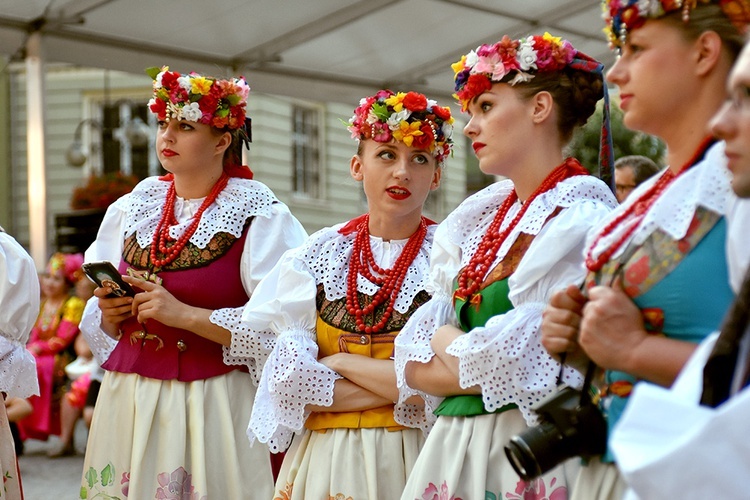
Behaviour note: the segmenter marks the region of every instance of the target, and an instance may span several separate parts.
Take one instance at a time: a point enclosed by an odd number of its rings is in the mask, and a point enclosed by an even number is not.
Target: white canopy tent
[[[178,71],[194,70],[217,76],[244,75],[255,91],[325,101],[355,102],[361,96],[381,88],[418,90],[436,98],[449,99],[452,89],[451,63],[478,44],[495,42],[505,33],[516,37],[547,31],[570,40],[578,49],[608,64],[613,60],[602,32],[600,1],[596,0],[213,0],[0,0],[0,53],[26,60],[28,79],[28,148],[31,252],[37,262],[45,261],[46,249],[44,125],[44,61],[53,61],[139,73],[147,67],[165,64]]]

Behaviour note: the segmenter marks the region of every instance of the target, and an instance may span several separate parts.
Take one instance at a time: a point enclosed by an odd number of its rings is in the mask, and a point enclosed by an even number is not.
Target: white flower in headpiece
[[[395,130],[399,129],[401,121],[405,121],[410,117],[411,113],[410,110],[404,109],[402,111],[395,113],[391,114],[391,115],[387,120],[387,124],[391,130]]]
[[[519,83],[524,83],[529,81],[533,79],[534,75],[522,71],[518,71],[514,76],[508,83],[513,86]]]
[[[537,55],[533,47],[533,39],[530,37],[523,41],[519,47],[517,53],[517,58],[519,62],[520,68],[523,71],[527,71],[531,69],[537,69],[536,63]]]
[[[441,127],[441,129],[446,141],[451,139],[453,134],[454,126],[448,122],[444,122]]]
[[[427,106],[429,110],[429,108],[433,108],[438,105],[437,101],[430,99],[427,100]]]
[[[182,109],[182,119],[195,122],[199,122],[202,117],[202,112],[197,102],[193,102],[185,105]]]
[[[366,118],[366,123],[370,124],[371,125],[379,121],[379,119],[375,113],[372,109],[370,109]]]
[[[663,11],[661,1],[657,0],[638,0],[637,4],[637,8],[640,15],[646,17],[658,17],[662,15]]]
[[[163,76],[165,73],[165,71],[160,71],[154,80],[153,85],[156,90],[156,88],[160,88],[163,86],[162,81]]]
[[[474,67],[477,63],[479,61],[479,57],[476,52],[476,51],[473,50],[466,55],[465,66],[471,68],[470,74],[474,74]]]
[[[190,93],[192,87],[191,78],[189,75],[181,75],[177,80],[177,81],[181,88],[183,88],[186,92]]]

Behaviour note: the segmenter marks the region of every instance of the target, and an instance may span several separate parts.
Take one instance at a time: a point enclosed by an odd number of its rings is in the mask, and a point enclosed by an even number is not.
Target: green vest
[[[455,303],[456,314],[460,328],[465,331],[469,331],[474,328],[484,326],[491,317],[508,312],[514,308],[508,297],[509,291],[508,277],[492,283],[480,291],[481,299],[479,307],[461,298],[456,298]],[[512,403],[504,406],[493,412],[485,411],[481,395],[459,395],[445,398],[435,411],[435,415],[452,416],[471,416],[491,413],[500,413],[518,407]],[[454,291],[458,283],[454,282]]]

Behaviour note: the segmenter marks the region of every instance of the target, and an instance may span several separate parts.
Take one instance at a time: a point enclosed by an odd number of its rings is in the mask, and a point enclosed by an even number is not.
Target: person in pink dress
[[[79,254],[56,253],[50,258],[44,273],[41,277],[41,289],[42,299],[38,317],[31,332],[27,348],[35,357],[40,390],[40,394],[29,399],[33,407],[32,414],[19,422],[21,437],[43,440],[47,440],[50,435],[59,435],[61,430],[60,423],[60,395],[66,380],[64,366],[73,359],[68,350],[79,333],[79,325],[85,302],[73,294],[75,284],[83,275],[80,268],[84,257]]]

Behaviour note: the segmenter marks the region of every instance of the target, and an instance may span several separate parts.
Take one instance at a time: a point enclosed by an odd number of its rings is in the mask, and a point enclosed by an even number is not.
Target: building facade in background
[[[120,172],[141,178],[163,173],[154,152],[155,120],[145,107],[151,95],[151,79],[147,76],[95,69],[49,64],[46,73],[46,144],[48,251],[56,251],[60,222],[71,213],[70,201],[74,188],[84,184],[90,174]],[[348,119],[357,103],[317,102],[251,92],[247,113],[252,119],[252,144],[246,158],[257,179],[268,185],[310,232],[356,216],[367,210],[361,187],[349,177],[349,161],[357,147],[342,122]],[[29,238],[29,218],[27,181],[25,72],[23,64],[9,64],[0,78],[0,173],[6,187],[0,189],[0,224],[26,246]],[[440,221],[465,198],[467,190],[467,146],[461,131],[463,124],[457,113],[454,156],[446,164],[441,187],[430,195],[425,210],[429,217]],[[79,137],[81,147],[71,150],[71,144]],[[252,74],[245,76],[252,88]]]

